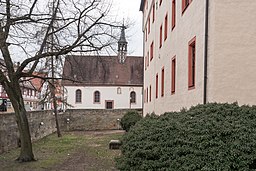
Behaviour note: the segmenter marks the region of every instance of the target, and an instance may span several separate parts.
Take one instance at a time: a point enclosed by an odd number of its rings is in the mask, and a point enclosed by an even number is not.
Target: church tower
[[[122,26],[120,38],[118,42],[118,55],[119,63],[123,63],[122,64],[124,63],[127,56],[127,44],[128,44],[125,37],[125,32],[126,26],[125,28],[124,23]]]

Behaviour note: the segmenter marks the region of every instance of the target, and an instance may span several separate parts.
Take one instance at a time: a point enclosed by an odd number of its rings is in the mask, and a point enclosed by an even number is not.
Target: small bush
[[[136,111],[129,111],[121,118],[121,122],[120,123],[122,128],[127,132],[129,131],[130,127],[135,125],[137,121],[138,122],[141,118],[142,120],[142,116]]]
[[[236,104],[220,104],[212,103],[205,105],[200,105],[181,112],[177,112],[167,113],[158,117],[154,116],[150,116],[146,117],[137,123],[128,133],[124,135],[122,142],[122,155],[117,161],[117,167],[121,170],[167,170],[175,171],[196,170],[228,170],[241,171],[245,170],[256,169],[256,107],[244,106],[240,107]]]

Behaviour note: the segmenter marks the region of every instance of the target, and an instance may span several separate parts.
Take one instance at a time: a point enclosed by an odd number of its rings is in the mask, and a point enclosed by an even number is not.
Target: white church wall
[[[120,86],[121,87],[113,86],[109,86],[105,87],[101,86],[92,86],[88,87],[84,86],[65,86],[65,87],[67,91],[66,97],[67,95],[67,103],[73,106],[74,107],[68,107],[66,108],[77,109],[105,109],[106,107],[106,101],[113,101],[113,109],[142,109],[142,87],[138,87]],[[81,103],[78,103],[74,100],[76,100],[75,94],[77,89],[81,89],[82,95]],[[94,94],[95,90],[100,92],[100,103],[94,103]],[[130,94],[133,90],[136,94],[136,103],[130,103]],[[121,88],[121,93],[117,91],[120,91]]]

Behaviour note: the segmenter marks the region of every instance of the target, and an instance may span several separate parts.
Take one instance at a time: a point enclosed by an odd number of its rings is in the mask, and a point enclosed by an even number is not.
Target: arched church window
[[[130,102],[132,103],[136,103],[136,94],[133,90],[130,94]]]
[[[80,97],[82,97],[82,93],[80,89],[77,89],[75,95],[75,102],[77,103],[81,103],[82,102],[82,98]]]

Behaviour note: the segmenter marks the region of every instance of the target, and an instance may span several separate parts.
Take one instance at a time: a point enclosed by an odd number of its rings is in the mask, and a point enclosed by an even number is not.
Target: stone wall
[[[65,131],[82,130],[88,131],[89,130],[105,130],[120,129],[120,125],[118,119],[121,119],[122,117],[127,111],[126,109],[107,110],[103,109],[93,109],[95,110],[80,109],[72,110],[74,109],[70,110],[67,110],[64,115],[60,115],[59,119],[61,127],[61,129]],[[142,109],[138,111],[142,114]]]
[[[54,116],[51,111],[37,111],[35,112],[28,112],[28,117],[32,141],[38,140],[39,139],[50,134],[51,134],[56,131],[55,125],[55,121]],[[15,118],[14,113],[9,113],[5,114],[0,114],[0,154],[11,149],[15,148],[19,146],[19,136],[18,129]]]
[[[118,119],[121,119],[123,115],[128,111],[124,109],[120,110],[82,109],[76,110],[72,109],[73,110],[68,110],[64,113],[59,114],[59,122],[61,131],[70,131],[79,130],[83,131],[96,130],[106,130],[121,129]],[[53,133],[56,131],[55,123],[55,119],[52,111],[35,111],[31,112],[28,112],[28,118],[30,126],[31,137],[32,141],[34,141]],[[19,143],[19,135],[17,125],[15,119],[14,113],[8,113],[6,114],[0,114],[0,154],[11,149],[18,147]],[[142,110],[138,111],[142,114]]]

